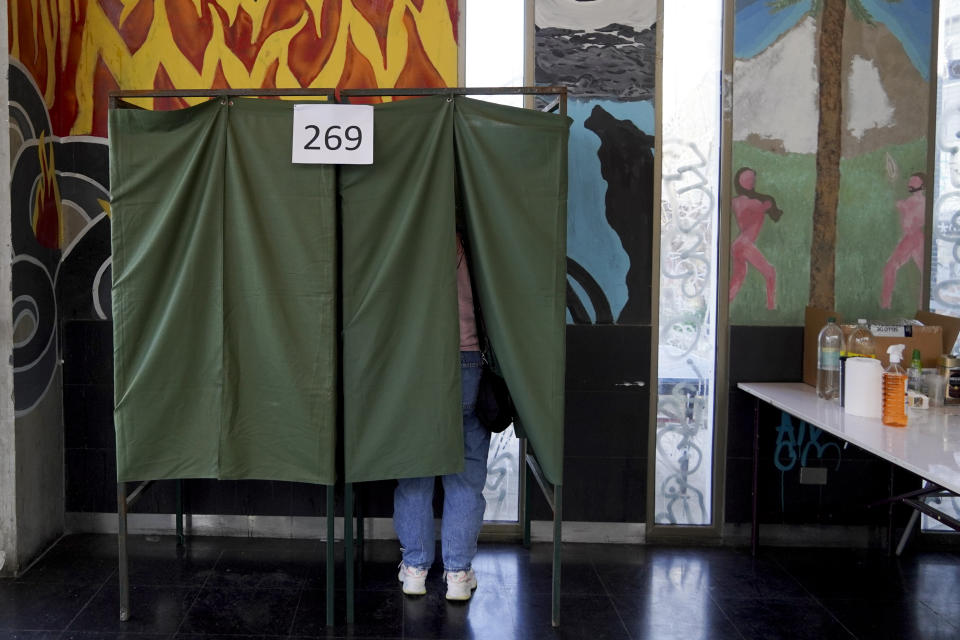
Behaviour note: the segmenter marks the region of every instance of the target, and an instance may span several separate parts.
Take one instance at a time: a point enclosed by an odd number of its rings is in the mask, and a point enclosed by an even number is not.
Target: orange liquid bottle
[[[899,365],[904,345],[892,345],[887,349],[890,357],[890,365],[884,370],[882,378],[883,390],[882,423],[889,426],[902,427],[907,426],[906,403],[906,397],[908,376],[905,370]]]

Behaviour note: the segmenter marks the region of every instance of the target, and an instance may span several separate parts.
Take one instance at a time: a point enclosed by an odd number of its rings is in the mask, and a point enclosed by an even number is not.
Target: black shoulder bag
[[[481,424],[492,433],[500,433],[509,427],[516,419],[516,410],[508,389],[505,379],[496,372],[484,355],[484,360],[478,390],[475,412]]]
[[[482,349],[482,370],[478,388],[475,413],[482,425],[492,433],[501,433],[517,420],[517,412],[505,380],[499,371],[486,330],[473,277],[470,270],[476,324]],[[464,243],[464,253],[467,254],[466,243]],[[471,262],[468,254],[468,268]]]

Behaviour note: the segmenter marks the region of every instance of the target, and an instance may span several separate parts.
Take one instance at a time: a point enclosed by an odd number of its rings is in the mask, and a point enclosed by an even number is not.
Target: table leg
[[[759,459],[759,416],[760,402],[759,398],[755,398],[753,433],[752,485],[752,493],[751,550],[751,555],[757,556],[759,540],[758,497],[759,486],[758,481]]]
[[[888,505],[887,549],[888,556],[892,556],[894,551],[894,516],[893,512],[894,502],[892,499]],[[895,465],[891,463],[889,466],[890,470],[889,475],[889,496],[894,497]]]
[[[902,553],[916,525],[920,515],[919,511],[914,510],[896,548],[895,553],[896,556],[900,556]]]

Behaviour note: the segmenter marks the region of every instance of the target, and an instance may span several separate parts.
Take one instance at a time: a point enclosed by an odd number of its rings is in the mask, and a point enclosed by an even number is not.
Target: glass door
[[[660,16],[662,64],[657,82],[659,125],[657,155],[660,163],[659,272],[659,325],[654,334],[652,350],[656,355],[655,427],[648,497],[648,532],[659,525],[711,526],[714,522],[714,426],[717,368],[718,269],[720,234],[720,162],[722,142],[723,0],[685,0],[681,2],[662,0]]]

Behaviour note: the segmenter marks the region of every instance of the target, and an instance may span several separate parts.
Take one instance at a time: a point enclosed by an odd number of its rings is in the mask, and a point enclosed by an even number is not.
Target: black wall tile
[[[727,457],[751,457],[753,449],[753,437],[756,397],[739,390],[730,392],[728,399]],[[765,403],[760,403],[761,410],[765,407]]]
[[[65,448],[115,448],[115,433],[113,419],[113,386],[105,384],[87,385],[67,384],[63,389]]]
[[[739,382],[786,381],[801,381],[802,374],[803,327],[783,326],[730,326],[730,357],[729,382],[732,388]]]
[[[113,325],[111,321],[95,320],[74,320],[65,322],[63,328],[63,361],[64,385],[79,384],[98,384],[113,385],[113,350],[112,335]]]
[[[645,459],[630,458],[569,457],[564,460],[563,519],[571,521],[618,522],[641,522],[645,520],[647,463]],[[532,490],[530,508],[533,519],[550,520],[554,516],[537,485]]]
[[[254,481],[243,481],[237,488],[237,497],[242,515],[289,516],[291,512],[293,486],[288,482],[256,480]]]
[[[650,326],[593,325],[567,325],[567,340],[566,387],[568,391],[578,390],[615,391],[650,387]],[[636,382],[642,382],[645,387],[633,387]]]
[[[642,522],[645,518],[647,460],[634,458],[567,458],[564,467],[565,479],[575,479],[565,480],[563,496],[563,515],[565,520],[608,522]]]
[[[237,515],[242,513],[238,493],[245,490],[241,485],[245,483],[259,482],[253,480],[245,481],[199,479],[184,480],[184,507],[186,512],[197,514]]]
[[[320,517],[326,515],[326,486],[303,483],[291,483],[291,498],[290,515],[301,517]]]
[[[393,509],[393,496],[397,481],[391,480],[360,483],[354,485],[357,502],[365,515],[371,517],[392,517]],[[434,494],[438,497],[441,493],[440,484],[439,482]]]
[[[69,512],[117,512],[117,485],[115,451],[111,449],[70,449],[65,451],[65,510]]]
[[[133,506],[130,511],[140,513],[159,513],[170,514],[176,512],[176,480],[160,480],[154,482],[144,490],[137,502]]]
[[[881,459],[850,459],[842,458],[838,461],[809,461],[808,467],[827,467],[827,485],[803,485],[799,483],[800,464],[785,471],[775,466],[770,458],[761,460],[758,477],[760,523],[845,525],[885,525],[888,511],[885,506],[869,507],[889,495],[889,464]],[[726,471],[725,518],[727,522],[751,522],[752,458],[728,458]],[[919,487],[919,480],[903,472],[897,491]],[[906,508],[899,512],[904,515]]]
[[[649,389],[634,390],[606,392],[582,391],[567,391],[566,398],[565,455],[590,456],[613,456],[646,457],[649,432]]]
[[[725,510],[725,521],[732,523],[746,523],[752,521],[752,458],[737,457],[733,458],[728,457],[726,463]]]

